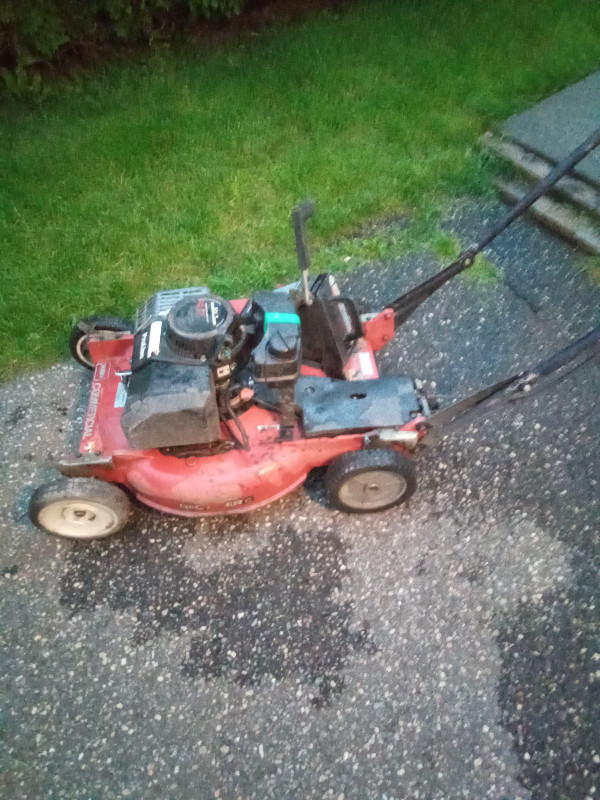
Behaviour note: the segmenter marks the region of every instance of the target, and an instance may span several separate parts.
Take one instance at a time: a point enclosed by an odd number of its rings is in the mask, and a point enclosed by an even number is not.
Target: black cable
[[[248,331],[243,327],[238,341],[233,347],[230,354],[229,361],[234,362],[237,356],[247,341],[249,336]]]
[[[524,400],[530,399],[542,393],[548,389],[560,383],[581,367],[595,359],[597,354],[593,353],[552,378],[545,377],[533,384],[530,391],[516,391],[512,394],[503,394],[497,397],[492,397],[450,419],[439,427],[446,434],[453,433],[462,426],[469,425],[477,418],[485,416],[501,407],[509,407]],[[524,379],[527,373],[523,375]]]
[[[522,391],[506,397],[506,402],[511,402],[529,398],[538,394],[555,385],[560,383],[581,367],[595,359],[597,354],[593,353],[551,379],[546,376],[541,376],[541,378],[532,385],[530,391],[526,392]]]
[[[254,403],[257,407],[262,408],[271,412],[280,413],[280,409],[279,405],[270,402],[254,395]]]

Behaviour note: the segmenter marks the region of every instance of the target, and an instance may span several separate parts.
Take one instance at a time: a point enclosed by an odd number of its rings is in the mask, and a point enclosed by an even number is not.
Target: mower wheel
[[[328,468],[324,479],[330,504],[334,507],[347,513],[365,513],[384,510],[405,502],[410,498],[416,489],[417,484],[414,464],[410,458],[390,449],[379,448],[347,452],[335,459]]]
[[[131,505],[127,494],[117,486],[92,479],[71,479],[63,478],[39,488],[32,495],[29,506],[29,515],[32,522],[38,527],[47,532],[70,539],[89,540],[106,537],[122,529],[127,522],[131,512]]]
[[[93,316],[84,319],[77,323],[72,329],[69,341],[69,348],[72,356],[79,364],[89,369],[94,369],[94,364],[91,358],[88,347],[89,337],[95,333],[104,332],[128,333],[132,331],[132,327],[131,323],[119,317],[107,316]]]

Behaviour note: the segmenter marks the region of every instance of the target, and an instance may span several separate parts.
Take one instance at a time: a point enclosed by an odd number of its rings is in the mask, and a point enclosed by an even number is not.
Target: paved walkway
[[[600,70],[544,100],[525,112],[511,117],[502,127],[502,132],[533,151],[554,161],[558,161],[571,151],[600,125]],[[600,152],[597,150],[581,162],[574,170],[576,174],[600,187]]]

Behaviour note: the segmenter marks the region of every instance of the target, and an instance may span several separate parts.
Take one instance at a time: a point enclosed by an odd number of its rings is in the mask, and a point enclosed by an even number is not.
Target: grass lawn
[[[317,200],[317,213],[310,224],[316,269],[342,262],[346,246],[335,243],[375,220],[410,213],[424,237],[434,236],[435,211],[459,194],[489,191],[493,169],[478,152],[477,137],[493,123],[584,76],[600,64],[600,3],[590,0],[560,0],[460,0],[405,0],[367,0],[349,5],[342,14],[320,13],[299,23],[269,29],[226,44],[153,51],[52,90],[42,103],[29,105],[17,100],[5,103],[0,115],[0,375],[7,377],[24,368],[51,363],[66,354],[69,327],[76,318],[94,313],[130,314],[138,302],[159,288],[204,283],[229,297],[295,276],[295,254],[288,211],[307,195]],[[365,255],[381,255],[387,244],[367,237]]]

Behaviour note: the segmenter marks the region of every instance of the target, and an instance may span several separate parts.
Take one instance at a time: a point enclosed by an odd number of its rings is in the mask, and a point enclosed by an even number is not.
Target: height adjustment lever
[[[298,264],[303,276],[304,298],[306,304],[310,305],[312,301],[312,296],[309,289],[308,280],[308,275],[310,264],[306,228],[306,222],[313,214],[315,210],[315,205],[313,201],[306,200],[294,207],[291,212],[292,224],[294,229]]]

